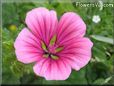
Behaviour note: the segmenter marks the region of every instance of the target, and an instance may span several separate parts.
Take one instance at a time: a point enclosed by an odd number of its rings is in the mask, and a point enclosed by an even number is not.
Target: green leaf
[[[100,78],[96,80],[92,83],[94,84],[97,84],[102,85],[105,80],[102,78]]]
[[[105,79],[101,78],[98,79],[94,81],[94,84],[101,84],[99,85],[107,84],[112,78],[113,77],[109,77]]]
[[[96,61],[101,62],[105,62],[107,60],[106,57],[105,53],[103,52],[106,52],[101,49],[97,47],[99,46],[95,47],[93,47],[93,54],[96,60]]]
[[[114,42],[112,38],[105,37],[97,35],[94,35],[90,36],[94,39],[95,39],[99,41],[111,44],[114,44]]]
[[[108,83],[112,78],[111,76],[107,78],[106,78],[104,82],[102,83],[104,84]]]
[[[11,70],[16,77],[21,77],[23,75],[24,69],[23,71],[24,67],[25,66],[21,65],[22,64],[16,61],[15,61],[11,63],[13,64],[10,66],[10,68]]]

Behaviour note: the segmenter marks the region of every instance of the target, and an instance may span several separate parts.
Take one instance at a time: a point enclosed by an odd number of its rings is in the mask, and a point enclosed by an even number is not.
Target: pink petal
[[[36,8],[31,11],[28,12],[26,18],[26,20],[25,21],[30,30],[40,39],[44,41],[45,41],[46,44],[48,44],[51,36],[56,28],[57,26],[57,22],[58,22],[57,18],[56,13],[55,11],[48,11],[48,9],[41,7],[37,8]]]
[[[39,76],[42,76],[43,77],[47,70],[50,62],[50,59],[45,59],[47,58],[43,59],[36,63],[34,67],[33,68],[34,72]]]
[[[39,40],[28,30],[26,29],[28,28],[24,28],[19,34],[16,40],[15,41],[14,45],[15,49],[15,52],[18,60],[24,63],[29,63],[34,62],[41,58],[42,52],[42,50],[40,46]]]
[[[59,22],[58,28],[57,32],[58,30],[58,35],[57,33],[58,37],[58,43],[61,44],[64,42],[66,42],[71,39],[75,37],[76,38],[83,37],[85,33],[86,27],[85,23],[84,22],[81,18],[80,16],[75,13],[71,12],[67,12],[69,13],[65,13],[62,17]]]
[[[73,42],[71,46],[70,44],[69,46],[65,48],[65,50],[60,53],[59,54],[60,57],[64,58],[64,60],[68,62],[71,66],[73,69],[78,70],[83,67],[88,63],[91,58],[91,49],[93,45],[93,43],[87,38],[79,38],[81,39],[77,39],[74,44]]]
[[[69,65],[68,66],[66,62],[62,60],[56,61],[49,59],[47,60],[45,60],[36,64],[33,69],[34,69],[34,72],[38,75],[46,78],[46,80],[64,80],[68,78],[71,72],[71,67]]]

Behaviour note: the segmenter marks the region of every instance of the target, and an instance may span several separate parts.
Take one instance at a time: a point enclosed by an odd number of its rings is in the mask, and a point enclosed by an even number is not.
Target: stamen
[[[43,50],[47,51],[47,48],[44,42],[42,41],[41,40],[41,45]]]
[[[56,35],[54,35],[50,41],[50,45],[54,45],[56,41]]]
[[[56,40],[56,35],[54,35],[50,41],[50,42],[49,46],[46,46],[46,45],[42,40],[41,43],[42,48],[44,51],[43,57],[48,58],[49,57],[55,60],[59,59],[59,57],[53,54],[57,53],[55,52],[59,52],[64,49],[62,48],[64,47],[60,47],[56,48],[55,44]]]
[[[58,60],[59,58],[59,57],[55,55],[51,55],[51,58],[55,60]]]
[[[59,47],[54,50],[57,52],[59,52],[63,50],[63,47]]]
[[[43,57],[48,58],[49,56],[49,54],[44,54]]]

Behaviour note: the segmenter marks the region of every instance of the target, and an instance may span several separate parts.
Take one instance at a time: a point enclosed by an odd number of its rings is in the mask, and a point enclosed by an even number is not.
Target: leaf
[[[105,53],[103,52],[106,52],[101,49],[97,47],[99,46],[95,47],[93,47],[93,54],[96,60],[96,61],[101,62],[105,62],[107,60],[106,57]]]
[[[99,41],[104,42],[110,44],[112,44],[113,46],[114,42],[112,38],[110,38],[106,37],[97,35],[93,35],[91,36],[94,40],[95,39]]]
[[[92,83],[94,84],[97,84],[102,85],[105,80],[102,78],[100,78],[96,80]]]
[[[24,69],[23,71],[24,67],[16,61],[15,62],[14,61],[10,67],[11,70],[15,76],[19,78],[20,77],[22,77],[23,73]],[[17,65],[17,63],[18,63],[18,64]]]
[[[98,78],[100,79],[95,80],[93,84],[100,84],[101,85],[106,84],[110,81],[112,77],[109,77],[105,79],[101,78]]]
[[[113,77],[108,77],[108,79],[107,77],[103,83],[104,84],[108,83],[112,78]]]

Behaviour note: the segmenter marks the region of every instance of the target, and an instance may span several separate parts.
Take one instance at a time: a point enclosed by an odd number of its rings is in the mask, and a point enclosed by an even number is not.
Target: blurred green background
[[[41,0],[38,2],[10,2],[12,3],[5,1],[7,2],[2,3],[2,84],[50,84],[59,85],[64,84],[114,84],[114,56],[113,33],[114,26],[113,24],[114,20],[114,16],[113,11],[114,13],[114,7],[105,7],[101,10],[99,10],[99,7],[84,7],[76,6],[76,2],[74,1],[67,0],[67,2],[63,2],[66,1],[60,2],[60,0],[49,0],[41,2],[40,3]],[[66,12],[71,11],[78,13],[82,18],[85,22],[87,26],[86,36],[90,38],[93,41],[94,45],[92,49],[92,58],[88,65],[83,68],[79,71],[77,71],[73,70],[70,76],[67,80],[63,81],[46,81],[45,79],[35,75],[32,69],[33,64],[28,64],[26,65],[17,61],[16,58],[13,45],[14,41],[18,34],[22,29],[22,28],[26,26],[24,22],[26,15],[27,12],[36,7],[45,7],[49,9],[54,9],[57,13],[59,19],[62,15],[62,14]],[[92,19],[94,15],[99,15],[101,19],[101,21],[97,24],[92,21]]]

